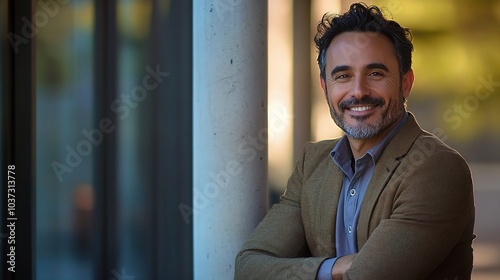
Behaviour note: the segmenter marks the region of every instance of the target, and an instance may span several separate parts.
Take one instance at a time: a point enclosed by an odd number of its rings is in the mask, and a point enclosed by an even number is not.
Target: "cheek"
[[[330,89],[327,95],[327,100],[329,104],[329,106],[333,106],[336,110],[338,107],[338,103],[341,101],[337,98],[339,97],[333,93]]]
[[[345,98],[346,94],[348,91],[341,85],[331,85],[328,89],[328,94],[327,94],[329,102],[337,108],[340,101],[342,101],[343,98]]]
[[[400,85],[401,85],[398,79],[392,78],[388,78],[383,82],[385,83],[381,83],[380,86],[384,87],[387,92],[391,92],[392,93],[396,92],[399,93]]]
[[[379,96],[387,101],[392,100],[397,100],[401,94],[399,84],[392,81],[388,81],[384,83],[373,84],[372,88]]]

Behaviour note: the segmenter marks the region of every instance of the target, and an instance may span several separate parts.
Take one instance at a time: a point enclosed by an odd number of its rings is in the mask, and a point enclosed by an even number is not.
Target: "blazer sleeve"
[[[467,263],[473,259],[470,243],[474,236],[472,231],[474,216],[474,208],[472,182],[470,171],[464,160],[458,153],[448,150],[442,150],[427,156],[422,162],[422,158],[409,163],[409,171],[392,180],[398,185],[385,187],[394,189],[390,216],[380,221],[358,253],[349,270],[343,275],[345,279],[469,279],[472,267]],[[460,243],[464,243],[459,255],[461,256],[448,261],[453,269],[448,269],[438,276],[435,271],[449,258]],[[469,250],[471,254],[464,257],[464,252]]]
[[[301,214],[301,188],[303,183],[305,151],[287,183],[287,189],[280,199],[279,203],[275,204],[254,231],[250,239],[243,246],[241,250],[237,255],[235,263],[235,279],[315,279],[318,268],[325,258],[319,258],[311,257],[306,241]]]

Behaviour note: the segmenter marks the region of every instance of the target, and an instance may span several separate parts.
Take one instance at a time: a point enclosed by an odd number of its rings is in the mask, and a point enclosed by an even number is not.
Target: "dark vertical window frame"
[[[154,279],[193,279],[193,229],[192,222],[186,222],[178,209],[181,203],[192,207],[192,104],[193,97],[192,74],[192,47],[192,17],[193,5],[192,1],[171,1],[167,14],[159,14],[158,5],[160,1],[153,0],[153,7],[151,45],[151,66],[159,63],[161,71],[167,71],[169,75],[164,82],[160,84],[155,93],[159,97],[153,108],[155,130],[152,136],[154,143],[152,147],[156,150],[153,171],[155,178],[154,186],[156,194],[154,215],[157,222],[155,233],[157,246],[154,257],[156,274]]]
[[[116,231],[117,225],[117,166],[116,162],[117,154],[117,131],[105,134],[100,145],[96,147],[95,154],[94,185],[95,189],[94,226],[93,236],[94,240],[94,261],[95,279],[108,279],[112,276],[111,272],[117,269],[118,240]],[[94,66],[95,98],[95,127],[100,127],[101,121],[111,122],[117,130],[117,115],[111,111],[111,105],[117,97],[117,42],[116,13],[116,0],[105,1],[94,0],[95,14]]]
[[[8,92],[10,91],[8,82],[9,78],[10,69],[8,69],[9,62],[8,55],[9,42],[6,36],[8,33],[8,29],[7,25],[9,20],[8,5],[8,1],[0,1],[0,36],[1,34],[0,40],[1,46],[0,50],[1,60],[1,79],[0,83],[1,87],[0,91],[1,121],[1,154],[2,156],[0,160],[1,171],[0,172],[2,180],[0,184],[1,188],[0,195],[0,219],[2,219],[0,223],[1,228],[0,233],[0,274],[2,279],[6,278],[7,266],[6,262],[7,234],[4,229],[5,227],[5,193],[7,192],[4,191],[7,187],[5,180],[7,173],[5,170],[10,157],[7,144],[11,131],[10,125],[11,121],[10,114],[10,101]]]
[[[155,245],[151,252],[147,251],[144,256],[152,261],[150,268],[154,279],[193,279],[192,244],[192,224],[186,223],[178,208],[181,203],[192,205],[192,1],[170,1],[167,14],[161,14],[158,0],[152,0],[153,8],[151,18],[152,27],[149,45],[149,66],[155,70],[158,66],[161,72],[168,72],[169,76],[150,93],[155,98],[155,102],[144,101],[143,106],[151,106],[150,115],[143,115],[143,120],[151,120],[153,130],[147,130],[144,136],[151,145],[144,152],[151,155],[152,165],[146,175],[151,182],[150,189],[152,227],[144,229],[146,235],[152,237]],[[94,241],[95,250],[94,259],[95,279],[107,279],[112,276],[111,271],[120,269],[117,256],[120,251],[117,232],[118,186],[117,154],[118,132],[105,134],[102,142],[96,149],[94,181],[95,188]],[[103,118],[107,118],[118,128],[119,121],[109,107],[117,97],[118,37],[116,23],[116,1],[103,1],[95,0],[95,46],[94,50],[95,72],[96,127]]]
[[[3,36],[0,39],[2,46],[2,66],[1,102],[2,110],[2,131],[2,162],[0,174],[2,179],[0,184],[2,186],[0,194],[0,212],[1,220],[0,224],[1,228],[0,232],[1,248],[0,264],[1,274],[0,273],[2,279],[7,279],[8,273],[7,268],[6,257],[8,245],[7,241],[8,234],[5,230],[6,226],[5,222],[7,209],[5,207],[7,183],[5,179],[7,175],[7,166],[13,158],[12,147],[12,116],[11,83],[10,54],[12,46],[11,46],[7,37]],[[1,35],[7,35],[9,31],[9,23],[11,18],[10,11],[10,3],[7,1],[1,1],[0,8],[1,13],[0,18],[2,22],[2,30]]]
[[[0,165],[2,169],[0,173],[2,178],[6,177],[6,171],[3,166],[7,166],[7,148],[6,141],[10,132],[7,132],[7,123],[8,117],[7,104],[11,103],[6,101],[7,95],[6,93],[8,90],[6,82],[7,75],[6,70],[8,64],[6,61],[8,44],[7,35],[8,5],[7,1],[0,1],[0,115],[0,135],[1,133],[0,144],[1,154],[0,161]],[[4,247],[7,243],[7,234],[4,230],[0,230],[0,278],[4,279],[4,271],[6,271],[6,252]],[[4,219],[5,216],[4,211],[6,210],[4,206],[5,205],[4,190],[7,186],[3,179],[0,184],[0,209],[0,219]],[[0,221],[0,227],[4,228],[4,223]]]
[[[304,144],[311,139],[311,105],[312,101],[311,94],[311,70],[310,63],[311,33],[310,29],[311,13],[311,1],[295,0],[293,2],[293,85],[293,117],[293,161],[298,160],[303,151]]]
[[[153,164],[151,166],[151,172],[152,176],[151,181],[153,188],[150,198],[154,203],[152,203],[152,214],[153,226],[151,234],[154,241],[159,246],[153,246],[152,251],[152,257],[154,261],[151,264],[154,278],[161,279],[164,272],[160,271],[163,267],[161,263],[157,261],[161,257],[163,231],[162,229],[162,225],[159,221],[161,216],[161,204],[158,202],[164,194],[161,189],[160,185],[162,181],[159,175],[161,172],[156,163],[162,158],[156,153],[152,153]],[[159,26],[161,17],[160,13],[158,0],[152,0],[151,25],[151,30],[149,38],[149,65],[155,68],[155,62],[159,61],[161,53],[161,45],[159,42],[159,35],[162,29]],[[153,104],[151,121],[153,126],[152,134],[150,138],[150,147],[157,149],[161,144],[161,136],[158,119],[160,113],[157,106]],[[159,88],[153,89],[152,94],[156,96],[157,100],[161,99],[160,94],[161,85],[160,83]],[[157,104],[161,102],[156,102]]]
[[[8,38],[1,38],[3,46],[3,86],[2,90],[3,122],[2,127],[4,163],[2,167],[2,232],[6,231],[10,235],[7,225],[11,221],[7,221],[8,214],[6,209],[7,195],[7,165],[15,165],[15,221],[15,274],[8,270],[9,264],[2,261],[2,279],[35,279],[35,241],[36,217],[35,213],[36,155],[35,145],[36,127],[35,62],[35,37],[33,33],[27,34],[25,19],[32,23],[33,7],[33,1],[21,1],[9,0],[2,2],[2,8],[6,8],[7,12],[4,21]],[[2,255],[6,255],[10,250],[11,244],[2,241]],[[22,43],[14,45],[9,42],[9,37],[17,39],[22,38]]]

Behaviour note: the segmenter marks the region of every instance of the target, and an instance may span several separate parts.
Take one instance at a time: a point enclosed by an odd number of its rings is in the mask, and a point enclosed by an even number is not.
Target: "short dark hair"
[[[317,33],[314,39],[318,52],[318,56],[317,60],[319,65],[321,78],[325,81],[326,77],[325,69],[326,67],[326,51],[334,37],[344,32],[376,32],[381,33],[388,37],[393,44],[395,52],[399,65],[401,77],[410,70],[412,62],[412,54],[413,48],[411,32],[408,28],[403,27],[395,21],[386,19],[380,9],[376,6],[368,6],[363,3],[355,3],[350,6],[349,12],[339,15],[334,15],[327,13],[323,16],[317,27]]]

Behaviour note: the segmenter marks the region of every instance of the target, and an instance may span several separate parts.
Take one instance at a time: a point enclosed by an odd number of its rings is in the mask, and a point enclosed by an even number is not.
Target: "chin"
[[[365,122],[362,124],[357,123],[352,125],[348,123],[345,123],[342,128],[346,134],[352,138],[357,139],[368,139],[373,137],[383,132],[383,131],[388,128],[382,124],[384,123],[380,121],[379,122],[369,123]]]

